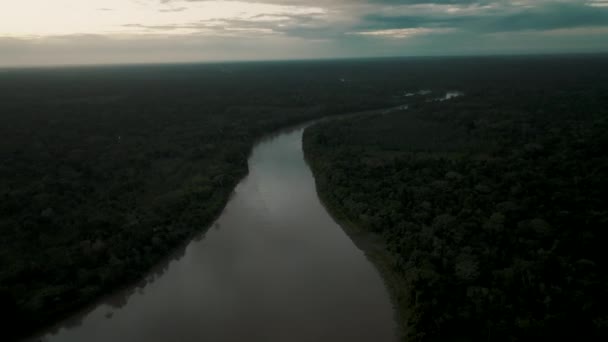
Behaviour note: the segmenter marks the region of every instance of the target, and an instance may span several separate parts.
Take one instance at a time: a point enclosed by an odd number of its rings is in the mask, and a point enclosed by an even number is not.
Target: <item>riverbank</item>
[[[306,161],[313,173],[318,197],[328,212],[340,226],[358,248],[364,252],[368,259],[372,262],[382,278],[389,293],[393,305],[395,322],[397,323],[399,340],[406,340],[408,329],[408,304],[411,299],[409,294],[406,290],[407,282],[403,275],[394,271],[394,258],[387,250],[386,244],[380,235],[376,234],[365,228],[348,217],[337,203],[335,198],[332,194],[332,189],[326,178],[327,174],[324,163],[311,149],[310,135],[306,129],[303,136],[303,150]],[[385,112],[377,112],[369,115],[383,115]]]
[[[304,150],[316,177],[319,194],[329,209],[355,238],[380,235],[381,244],[361,244],[382,271],[401,313],[400,322],[408,341],[463,340],[528,340],[535,337],[554,338],[574,335],[579,331],[588,331],[595,336],[604,336],[605,302],[608,296],[603,286],[608,280],[601,271],[605,258],[600,241],[604,241],[604,214],[600,214],[606,195],[599,190],[606,181],[598,176],[607,165],[602,153],[605,142],[606,111],[594,95],[605,86],[597,82],[583,92],[558,85],[554,89],[538,80],[507,95],[498,87],[447,101],[417,103],[407,112],[326,122],[308,128],[304,137]],[[540,91],[545,99],[542,103],[535,102]]]
[[[215,167],[222,169],[219,163],[208,164],[205,169],[198,169],[199,174],[191,174],[180,181],[173,190],[180,197],[171,200],[179,201],[182,208],[172,207],[173,213],[168,213],[166,208],[160,208],[156,215],[167,215],[164,220],[170,220],[170,224],[160,227],[155,227],[153,232],[129,240],[130,252],[123,254],[138,258],[134,263],[129,263],[115,251],[117,244],[113,245],[105,239],[98,239],[89,242],[87,246],[83,247],[84,261],[97,260],[103,265],[112,267],[97,276],[95,288],[84,285],[78,291],[78,295],[67,300],[67,293],[57,292],[51,299],[49,306],[43,302],[36,305],[44,305],[44,309],[37,311],[35,315],[21,309],[15,304],[6,306],[2,309],[8,310],[12,307],[17,313],[6,317],[5,322],[11,323],[8,338],[17,340],[31,337],[57,326],[61,322],[75,315],[80,315],[102,303],[104,299],[144,281],[151,271],[165,264],[179,251],[185,248],[192,239],[206,232],[220,215],[233,194],[235,186],[249,173],[247,161],[254,146],[268,136],[285,128],[299,125],[319,116],[307,116],[302,118],[278,120],[253,137],[247,151],[233,153],[234,159],[230,161],[231,169],[210,177],[214,182],[192,186],[191,177],[201,178],[208,169]],[[144,224],[147,220],[140,218],[138,225]],[[124,241],[119,241],[118,245],[124,244]],[[238,147],[244,149],[244,144]],[[36,296],[48,295],[43,293]]]

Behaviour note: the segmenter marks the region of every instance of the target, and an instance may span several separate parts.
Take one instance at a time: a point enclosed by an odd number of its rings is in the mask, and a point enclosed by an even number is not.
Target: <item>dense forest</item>
[[[247,157],[256,139],[279,128],[330,114],[385,106],[391,97],[365,96],[367,84],[346,87],[340,79],[348,69],[336,70],[325,64],[253,64],[195,65],[0,70],[0,319],[3,323],[3,337],[10,340],[56,320],[117,287],[136,281],[192,235],[203,231],[222,210],[236,184],[247,172]]]
[[[399,309],[404,341],[481,340],[485,341],[560,340],[606,340],[608,336],[608,253],[605,245],[608,240],[608,157],[608,64],[605,58],[577,58],[515,59],[503,60],[501,65],[483,64],[462,66],[467,75],[455,72],[432,76],[416,87],[407,88],[399,95],[410,108],[377,115],[361,115],[325,121],[306,129],[303,148],[315,175],[319,194],[330,211],[351,230],[381,237],[380,252],[368,251],[380,265]]]
[[[513,334],[533,332],[575,317],[570,326],[606,326],[608,318],[601,314],[605,284],[599,246],[604,233],[595,229],[606,221],[602,198],[604,121],[608,64],[593,56],[566,57],[498,58],[426,58],[341,61],[22,69],[0,69],[0,317],[5,341],[15,339],[55,321],[120,286],[135,281],[193,235],[204,231],[225,205],[237,181],[247,173],[247,158],[254,141],[277,128],[325,116],[410,104],[412,111],[322,125],[307,133],[307,149],[318,163],[319,182],[337,207],[367,228],[384,234],[398,272],[419,271],[409,288],[415,294],[417,336],[448,330],[461,323],[480,324],[474,331],[491,331],[493,336],[514,326]],[[462,90],[466,95],[443,102],[425,102],[450,90]],[[452,274],[452,261],[460,259],[458,270],[466,276]],[[505,308],[517,314],[517,320],[505,314]],[[433,93],[414,94],[420,89],[433,89]],[[474,267],[471,275],[461,268]]]

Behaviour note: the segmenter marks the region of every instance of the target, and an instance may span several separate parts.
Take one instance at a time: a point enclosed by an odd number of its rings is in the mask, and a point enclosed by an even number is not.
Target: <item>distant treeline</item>
[[[439,77],[432,93],[418,92],[422,87],[407,89],[410,109],[383,115],[360,116],[321,123],[307,129],[304,136],[304,150],[315,174],[319,193],[329,209],[358,228],[383,237],[389,284],[399,308],[405,341],[451,341],[606,340],[608,336],[608,149],[608,64],[599,58],[572,63],[547,59],[544,65],[538,61],[506,62],[503,70],[480,65],[468,69],[475,74],[462,79]],[[464,91],[464,96],[442,101],[434,100],[444,95],[446,81],[456,90]]]

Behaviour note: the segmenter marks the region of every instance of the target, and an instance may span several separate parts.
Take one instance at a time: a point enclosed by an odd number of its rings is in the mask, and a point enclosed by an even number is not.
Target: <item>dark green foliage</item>
[[[499,208],[476,214],[491,227],[500,226],[500,215],[490,219],[495,210],[505,216],[504,226],[513,225],[511,213],[539,203],[535,190],[552,194],[556,186],[570,186],[573,181],[580,187],[576,197],[567,189],[554,198],[563,207],[572,201],[589,206],[589,212],[568,209],[558,221],[543,209],[516,223],[526,239],[549,245],[557,223],[606,219],[599,199],[605,169],[596,169],[593,163],[603,162],[607,133],[577,123],[586,121],[586,114],[608,100],[605,91],[588,84],[605,73],[593,56],[551,58],[404,59],[367,61],[310,62],[50,69],[0,70],[0,321],[7,324],[3,336],[9,338],[31,332],[123,284],[136,280],[177,246],[204,229],[222,209],[237,181],[247,172],[246,158],[255,139],[278,128],[322,116],[399,105],[406,101],[402,93],[430,87],[438,91],[461,89],[468,95],[445,106],[418,107],[438,117],[434,120],[417,120],[425,130],[408,129],[409,141],[395,134],[390,121],[377,120],[386,138],[375,141],[386,146],[366,154],[359,168],[349,169],[368,145],[350,147],[334,161],[343,164],[331,178],[339,198],[348,198],[356,216],[382,232],[388,219],[399,233],[388,235],[393,250],[408,259],[415,249],[401,240],[441,214],[451,215],[436,220],[439,228],[463,220],[460,239],[476,226],[447,205],[470,197],[466,205],[473,208],[484,199],[493,200],[493,180],[506,175],[493,164],[470,166],[464,160],[453,167],[448,161],[438,177],[433,158],[395,159],[395,166],[385,158],[401,155],[407,141],[432,154],[435,148],[467,146],[470,135],[485,140],[483,147],[515,145],[509,124],[500,126],[496,114],[530,120],[530,112],[542,107],[545,115],[552,115],[551,108],[562,108],[577,125],[545,130],[540,120],[516,127],[530,142],[529,146],[518,145],[521,162],[512,166],[516,180],[523,166],[564,145],[563,133],[574,136],[566,157],[554,161],[561,167],[552,169],[556,183],[548,183],[528,168],[530,180],[509,187],[516,201],[501,200]],[[488,274],[474,242],[470,251],[458,251],[458,279],[468,283]],[[451,185],[449,180],[408,184],[394,177],[413,178],[408,169],[424,178],[443,177],[467,184],[474,181],[475,189],[454,198],[448,193],[439,195],[436,190]],[[497,96],[496,81],[517,75],[523,69],[542,83],[521,82],[527,86],[517,93],[513,84],[502,85],[505,97]],[[589,248],[591,254],[572,261],[576,272],[602,269],[599,250]],[[577,243],[598,242],[599,231],[564,240],[563,249]],[[333,133],[319,139],[329,153],[342,137]],[[532,139],[545,132],[552,132],[556,142],[543,142]],[[518,287],[520,274],[514,270],[502,272]],[[443,116],[458,118],[457,129],[443,125]],[[351,182],[360,182],[365,195],[352,195]],[[580,164],[578,152],[592,153],[588,164]],[[435,279],[441,270],[427,271],[419,279]],[[359,129],[354,136],[364,140],[376,136]],[[422,263],[431,264],[423,252],[417,251]],[[568,179],[574,167],[582,177]],[[414,99],[421,104],[436,93]],[[416,203],[415,211],[405,210],[406,203]],[[565,96],[554,91],[566,83]],[[600,279],[584,279],[594,285],[603,284]],[[410,117],[400,116],[404,130]],[[501,131],[501,140],[486,139]],[[372,205],[367,195],[382,199]],[[461,101],[491,97],[492,101]],[[606,324],[607,318],[598,318],[596,325]],[[565,67],[577,73],[555,72]],[[429,133],[443,131],[445,139]],[[528,258],[517,264],[528,267]],[[493,115],[479,117],[483,110]],[[400,173],[389,176],[396,166]],[[586,141],[602,141],[601,146]]]
[[[154,265],[194,234],[203,231],[222,210],[235,185],[247,172],[247,157],[255,140],[279,128],[330,114],[389,105],[390,97],[361,97],[367,90],[359,85],[346,91],[336,75],[318,72],[328,66],[244,64],[231,65],[0,70],[0,319],[12,332],[3,331],[3,336],[29,333],[120,285],[137,280]]]
[[[449,82],[467,95],[444,102],[426,102],[428,96],[412,96],[410,110],[372,116],[360,116],[322,123],[307,129],[304,138],[305,152],[316,176],[319,190],[328,205],[344,213],[347,218],[366,229],[383,235],[392,261],[391,269],[405,279],[399,286],[408,294],[399,304],[405,314],[408,341],[451,340],[548,340],[553,339],[592,340],[608,338],[607,208],[608,170],[608,68],[601,58],[575,64],[548,60],[545,65],[523,64],[521,71],[509,75],[480,65],[470,79],[438,78],[436,83]],[[505,68],[513,68],[513,62],[505,63]]]

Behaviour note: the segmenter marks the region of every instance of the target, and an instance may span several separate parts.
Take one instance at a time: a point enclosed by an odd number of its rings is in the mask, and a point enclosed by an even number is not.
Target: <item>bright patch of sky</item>
[[[186,34],[211,32],[213,28],[220,27],[242,32],[248,29],[236,25],[229,25],[228,21],[264,22],[285,20],[294,15],[322,15],[327,11],[318,7],[243,2],[239,1],[177,1],[163,2],[156,0],[51,0],[18,0],[4,6],[0,22],[0,36],[19,37],[42,37],[77,34],[81,35],[90,34],[110,35],[123,34]],[[250,28],[251,32],[260,32],[260,29]]]
[[[367,36],[371,36],[393,38],[398,39],[407,38],[419,35],[446,32],[450,32],[450,29],[442,28],[423,28],[418,27],[418,28],[389,29],[383,30],[365,31],[357,32],[353,32],[352,34]]]

